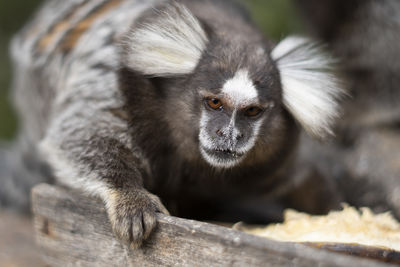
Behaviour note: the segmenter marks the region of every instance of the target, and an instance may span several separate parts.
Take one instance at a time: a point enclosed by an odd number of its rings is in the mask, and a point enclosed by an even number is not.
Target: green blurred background
[[[9,94],[10,82],[12,75],[8,51],[8,45],[12,35],[22,27],[32,14],[35,9],[40,4],[41,0],[0,0],[0,139],[11,139],[15,134],[17,127],[17,121],[15,113],[10,105]],[[275,40],[278,40],[290,33],[301,31],[301,26],[295,11],[290,0],[242,0],[247,4],[254,15],[255,19],[268,36]]]

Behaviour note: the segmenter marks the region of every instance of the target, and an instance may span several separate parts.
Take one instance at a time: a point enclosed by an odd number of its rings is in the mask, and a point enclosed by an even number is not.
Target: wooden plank
[[[59,187],[44,184],[34,187],[32,197],[36,237],[46,263],[52,266],[176,266],[312,266],[391,266],[378,262],[334,253],[313,248],[301,244],[283,243],[254,236],[221,226],[163,215],[158,215],[158,227],[141,249],[132,250],[120,243],[113,236],[104,207],[100,200],[86,197],[79,192]]]

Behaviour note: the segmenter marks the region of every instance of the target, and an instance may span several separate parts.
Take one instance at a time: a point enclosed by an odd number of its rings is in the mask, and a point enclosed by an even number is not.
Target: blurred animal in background
[[[370,0],[330,0],[326,1],[310,0],[295,0],[304,17],[308,30],[316,37],[329,45],[329,50],[340,60],[343,76],[347,80],[350,95],[343,107],[343,118],[340,122],[337,137],[330,146],[314,146],[317,151],[312,158],[326,158],[320,168],[327,175],[334,175],[333,179],[346,200],[354,205],[374,207],[376,211],[391,210],[400,218],[400,77],[400,2],[395,0],[376,1]]]
[[[17,162],[7,154],[5,162],[20,164],[3,170],[2,183],[12,187],[1,187],[0,195],[4,202],[28,206],[27,198],[22,198],[33,184],[42,179],[50,181],[54,178],[60,183],[100,197],[105,203],[116,236],[136,248],[148,237],[156,223],[155,212],[161,212],[198,219],[265,222],[278,219],[283,208],[289,206],[313,213],[321,213],[337,207],[342,200],[394,208],[389,199],[370,203],[361,186],[359,196],[351,195],[349,182],[357,183],[356,175],[346,166],[363,148],[359,143],[363,126],[346,119],[340,126],[339,141],[325,146],[315,142],[311,137],[321,140],[332,134],[333,125],[342,111],[338,103],[343,91],[333,69],[334,60],[316,43],[301,37],[289,37],[276,44],[265,38],[254,24],[246,10],[235,2],[224,0],[138,1],[116,0],[102,1],[89,0],[85,1],[50,1],[43,5],[33,20],[14,38],[12,52],[15,65],[14,96],[21,119],[20,149]],[[317,7],[319,3],[303,2],[304,11]],[[38,177],[26,184],[27,172]],[[349,8],[349,18],[357,10]],[[309,136],[301,134],[302,127]]]

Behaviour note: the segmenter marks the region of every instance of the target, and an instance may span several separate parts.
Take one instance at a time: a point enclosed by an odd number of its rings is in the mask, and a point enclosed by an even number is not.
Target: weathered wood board
[[[43,184],[35,187],[32,193],[33,209],[37,242],[41,248],[44,261],[51,266],[391,266],[380,262],[329,252],[313,248],[301,244],[283,243],[258,237],[220,226],[163,215],[159,215],[157,229],[141,249],[132,250],[120,243],[113,236],[104,207],[100,200],[89,198],[78,192],[59,187]]]

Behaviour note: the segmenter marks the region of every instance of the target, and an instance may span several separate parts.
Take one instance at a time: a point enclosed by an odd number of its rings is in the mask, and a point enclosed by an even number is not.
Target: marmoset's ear
[[[128,67],[145,75],[156,77],[165,77],[181,75],[191,73],[197,65],[208,42],[207,36],[198,19],[184,6],[175,1],[171,1],[166,4],[148,11],[133,28],[127,37],[124,45],[125,51],[124,63]]]
[[[338,78],[334,75],[333,70],[334,60],[324,52],[319,44],[306,38],[294,36],[282,40],[272,51],[271,56],[276,63],[280,72],[281,81],[283,92],[283,99],[284,105],[309,134],[315,137],[322,138],[328,135],[332,134],[332,126],[339,115],[339,101],[344,92]]]

